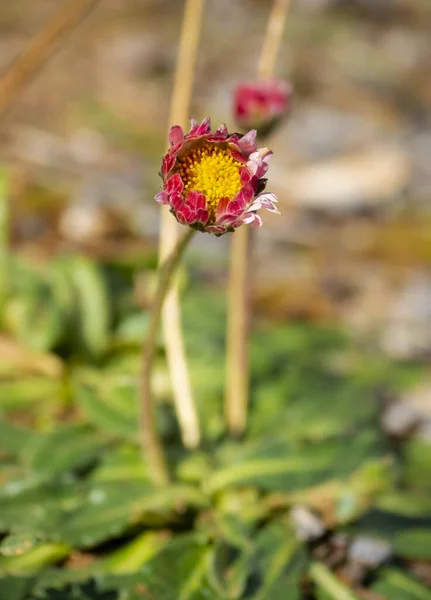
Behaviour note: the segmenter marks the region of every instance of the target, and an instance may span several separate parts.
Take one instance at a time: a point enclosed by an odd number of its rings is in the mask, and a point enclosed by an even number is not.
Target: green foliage
[[[0,370],[0,600],[140,600],[147,598],[157,600],[358,600],[362,586],[394,600],[430,600],[427,588],[409,570],[408,561],[430,561],[431,504],[429,499],[430,445],[417,437],[395,445],[380,429],[380,390],[408,387],[422,372],[414,365],[405,366],[364,355],[338,330],[301,324],[257,324],[252,341],[252,392],[248,432],[242,441],[227,439],[222,411],[225,303],[222,295],[207,287],[194,289],[185,296],[186,341],[191,359],[191,374],[204,435],[203,447],[191,454],[182,448],[172,407],[171,386],[160,346],[152,386],[158,401],[157,418],[167,449],[172,485],[155,489],[148,479],[148,467],[138,446],[138,380],[141,342],[148,321],[145,313],[137,312],[131,297],[131,270],[118,265],[102,266],[88,258],[56,258],[48,271],[21,261],[11,260],[10,288],[5,301],[5,328],[24,348],[46,353],[17,367]],[[340,533],[350,541],[359,534],[389,542],[393,557],[386,566],[367,567],[368,576],[352,590],[331,567],[331,540]],[[290,508],[297,505],[310,508],[321,520],[327,534],[311,542],[299,535]],[[40,368],[40,359],[51,361],[55,352],[55,369]],[[349,356],[349,369],[338,367],[340,357]],[[343,565],[349,560],[346,553],[339,560]]]

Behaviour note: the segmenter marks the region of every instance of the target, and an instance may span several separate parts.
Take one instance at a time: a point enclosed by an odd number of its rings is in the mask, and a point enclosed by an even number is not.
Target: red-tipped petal
[[[223,197],[225,198],[221,198],[217,207],[217,219],[221,218],[227,212],[227,208],[229,204],[230,200],[228,197]]]
[[[180,193],[183,191],[184,185],[180,175],[176,173],[169,178],[166,183],[166,191],[167,191],[169,195],[176,193]]]
[[[211,129],[211,122],[210,117],[205,117],[197,129],[194,134],[198,136],[199,135],[204,135],[210,133]]]
[[[162,163],[162,173],[165,178],[175,165],[176,159],[175,155],[170,155],[172,154],[168,153],[164,156]]]
[[[176,144],[181,143],[184,139],[184,133],[182,127],[178,125],[174,125],[176,126],[171,127],[170,132],[169,130],[168,138],[171,145],[172,146]]]
[[[244,211],[246,207],[246,203],[242,201],[241,197],[237,198],[239,199],[234,199],[230,201],[228,206],[227,209],[227,214],[237,216],[241,215]]]
[[[185,205],[183,205],[183,206],[180,210],[176,212],[177,219],[183,224],[189,225],[193,223],[195,220],[196,213],[189,206]]]
[[[252,177],[251,173],[250,172],[247,167],[242,167],[238,170],[240,170],[240,180],[242,185],[249,183]]]
[[[196,222],[200,222],[202,225],[206,225],[209,219],[209,213],[207,209],[205,208],[199,208],[196,212]]]
[[[199,192],[195,190],[191,190],[188,195],[186,200],[186,204],[193,210],[195,210],[198,208],[204,208],[206,205],[205,198],[202,193]],[[203,198],[203,203],[202,201]]]
[[[181,209],[184,205],[184,199],[181,193],[175,193],[170,196],[170,203],[172,207],[176,212]]]

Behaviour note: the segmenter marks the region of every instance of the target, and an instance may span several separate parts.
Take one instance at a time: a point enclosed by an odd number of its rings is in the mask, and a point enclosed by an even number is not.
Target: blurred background
[[[275,153],[270,172],[270,187],[280,198],[283,217],[265,216],[265,226],[256,236],[255,307],[282,317],[341,320],[361,335],[374,335],[386,353],[405,358],[427,355],[431,347],[431,285],[429,269],[431,259],[430,160],[431,51],[429,41],[431,9],[428,0],[305,0],[293,3],[277,68],[278,76],[291,81],[295,91],[291,116],[267,141]],[[153,196],[161,184],[157,174],[164,147],[182,7],[180,2],[140,0],[122,1],[104,0],[61,45],[50,60],[14,102],[1,126],[0,157],[8,163],[12,189],[12,239],[15,249],[40,257],[65,252],[77,247],[107,256],[129,251],[131,245],[156,242],[160,217]],[[199,50],[191,115],[198,119],[210,114],[215,125],[224,120],[233,129],[231,93],[236,82],[254,78],[270,2],[255,0],[207,2],[203,35]],[[0,7],[0,72],[4,72],[58,7],[57,1],[21,1]],[[228,239],[217,240],[201,235],[194,243],[208,251],[209,263],[226,253]]]
[[[254,310],[249,428],[241,443],[227,439],[223,413],[226,290],[230,236],[196,235],[188,252],[181,279],[185,332],[193,385],[204,438],[203,449],[189,454],[181,447],[162,346],[159,350],[153,386],[158,402],[158,421],[180,491],[154,496],[137,445],[137,373],[157,261],[160,209],[152,197],[160,189],[159,164],[166,145],[167,123],[183,4],[177,0],[104,0],[58,46],[53,56],[16,98],[0,122],[0,156],[5,184],[0,188],[1,217],[0,317],[0,600],[12,600],[2,593],[2,576],[15,568],[29,570],[59,565],[76,574],[50,574],[34,583],[41,588],[92,574],[140,567],[150,557],[136,545],[143,535],[152,557],[167,540],[188,531],[204,536],[215,564],[205,598],[307,599],[426,600],[431,579],[431,373],[431,0],[295,0],[291,6],[276,75],[292,83],[294,90],[291,113],[265,142],[274,152],[267,189],[279,197],[282,216],[263,214],[264,226],[255,234],[251,301]],[[207,0],[190,113],[198,120],[209,114],[215,127],[224,120],[233,131],[232,92],[237,82],[254,79],[271,2],[267,0]],[[58,0],[0,1],[0,76],[60,6]],[[184,573],[172,557],[155,559],[153,588],[174,594],[153,597],[198,600],[204,596],[180,594]],[[204,550],[191,536],[184,543],[193,566]],[[292,596],[285,595],[286,562],[292,570]],[[339,595],[338,580],[358,594]],[[292,548],[303,554],[291,566]]]

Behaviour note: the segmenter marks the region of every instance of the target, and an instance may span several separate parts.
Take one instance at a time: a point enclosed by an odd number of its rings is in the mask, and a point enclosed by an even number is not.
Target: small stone
[[[387,435],[398,437],[404,437],[419,423],[419,417],[416,411],[414,410],[405,403],[399,400],[398,402],[391,404],[384,412],[381,420],[382,428]]]
[[[348,559],[352,562],[358,563],[369,568],[376,568],[390,558],[392,552],[390,544],[384,540],[377,539],[370,537],[362,536],[358,536],[351,545],[348,552]]]
[[[383,350],[391,357],[397,359],[418,359],[423,358],[431,354],[431,278],[423,274],[417,274],[399,291],[389,308],[386,326],[383,332],[381,342]]]
[[[399,145],[375,145],[362,152],[317,162],[303,167],[296,167],[286,179],[284,167],[278,170],[275,161],[272,171],[272,185],[280,195],[289,194],[295,203],[302,207],[331,214],[344,214],[379,207],[394,200],[406,186],[410,179],[410,165],[408,155]]]
[[[302,505],[295,505],[290,512],[290,516],[298,539],[306,541],[320,538],[325,532],[325,528],[320,518],[308,508]]]

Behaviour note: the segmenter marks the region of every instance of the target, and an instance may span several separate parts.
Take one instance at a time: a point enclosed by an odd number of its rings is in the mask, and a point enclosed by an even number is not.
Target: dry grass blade
[[[68,0],[57,12],[46,25],[29,43],[24,52],[20,55],[0,81],[0,118],[4,115],[23,88],[37,71],[46,61],[52,53],[56,44],[66,36],[96,5],[100,0]]]

